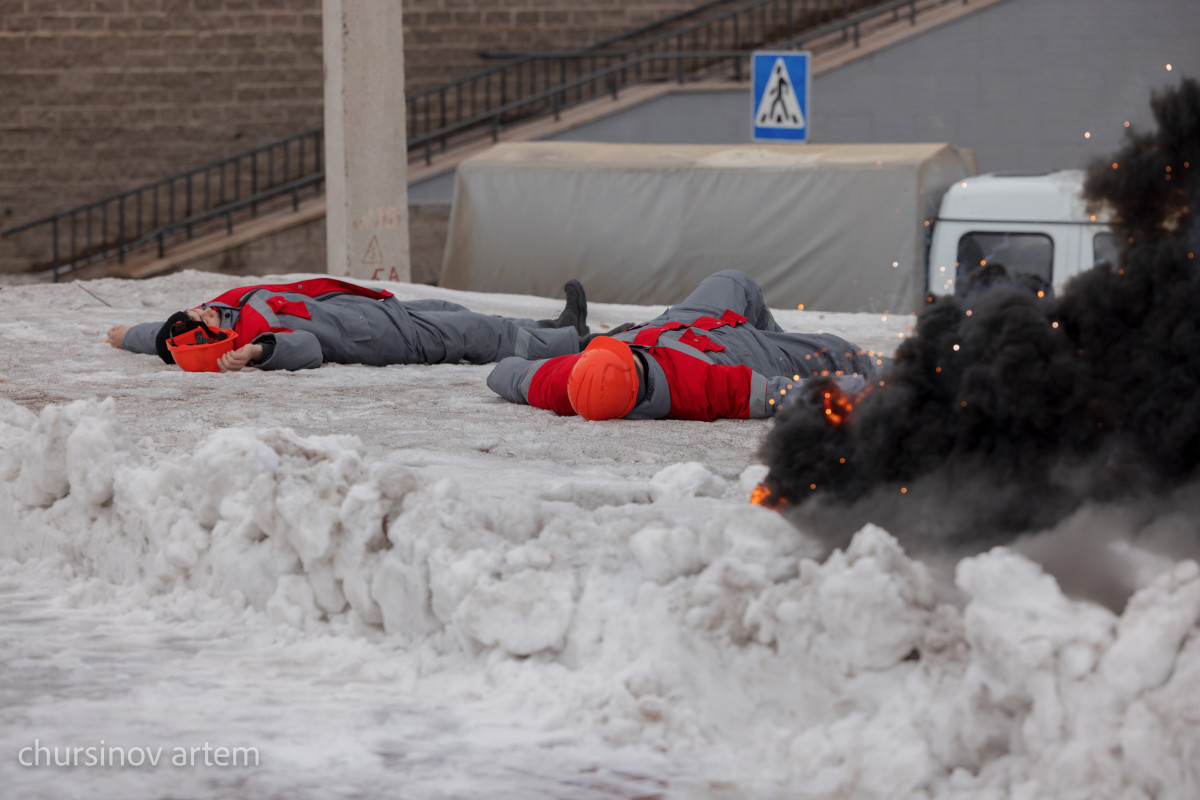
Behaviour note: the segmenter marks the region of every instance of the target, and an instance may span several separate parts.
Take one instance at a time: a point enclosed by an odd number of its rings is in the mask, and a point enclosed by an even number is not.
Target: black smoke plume
[[[1010,539],[1019,532],[1053,526],[1087,500],[1163,497],[1200,476],[1200,283],[1195,255],[1199,249],[1200,87],[1191,79],[1154,95],[1151,103],[1157,131],[1130,131],[1117,154],[1089,166],[1084,193],[1091,208],[1106,206],[1113,215],[1120,249],[1116,264],[1102,263],[1071,281],[1059,297],[996,268],[976,275],[971,288],[959,296],[930,298],[917,319],[916,334],[898,348],[891,373],[878,377],[866,395],[845,399],[854,407],[841,425],[831,424],[828,406],[839,401],[832,383],[810,382],[796,405],[783,412],[763,445],[762,455],[770,470],[765,484],[779,508],[835,546],[867,519],[886,526],[907,545],[978,550]]]

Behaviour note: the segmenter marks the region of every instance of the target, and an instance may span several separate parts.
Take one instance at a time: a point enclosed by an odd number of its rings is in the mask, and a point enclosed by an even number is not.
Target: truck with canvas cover
[[[838,311],[911,311],[921,306],[928,291],[954,291],[944,272],[934,271],[941,283],[931,283],[930,246],[939,254],[939,207],[947,193],[967,191],[978,169],[974,152],[947,144],[745,145],[630,145],[566,142],[503,143],[465,161],[458,167],[441,284],[452,289],[554,295],[568,278],[582,279],[593,302],[670,305],[683,299],[703,278],[726,267],[744,270],[759,283],[770,306]],[[1022,201],[1015,196],[1003,221],[1023,218]],[[1047,223],[1075,212],[1046,210]],[[957,269],[953,260],[936,266]],[[1019,230],[1000,224],[996,231]]]

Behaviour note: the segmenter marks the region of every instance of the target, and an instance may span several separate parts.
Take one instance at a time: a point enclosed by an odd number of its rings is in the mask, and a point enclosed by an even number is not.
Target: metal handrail
[[[607,94],[617,96],[621,88],[654,79],[671,79],[684,82],[687,74],[729,58],[735,53],[742,59],[766,42],[755,40],[747,42],[751,47],[681,49],[679,36],[711,29],[710,25],[736,19],[748,10],[760,10],[771,4],[798,5],[811,11],[816,0],[753,0],[694,29],[690,28],[652,39],[630,50],[603,54],[570,51],[530,56],[530,60],[566,62],[592,60],[592,69],[576,78],[567,79],[494,106],[486,113],[453,122],[446,121],[439,127],[420,136],[410,136],[408,144],[410,154],[420,147],[426,164],[432,163],[435,147],[439,145],[443,151],[453,144],[461,145],[489,136],[496,141],[500,131],[514,122],[532,118],[542,111],[552,114],[557,120],[562,110]],[[915,24],[918,0],[887,0],[823,25],[806,29],[771,45],[783,49],[793,49],[840,32],[857,47],[863,23],[888,13],[898,22],[900,8],[909,7],[909,19]],[[646,74],[642,67],[657,62],[668,64],[672,67],[664,74]],[[869,3],[873,0],[831,0],[841,9]],[[739,60],[731,64],[736,81],[742,80],[742,68]],[[616,63],[596,68],[595,63],[603,58]],[[615,87],[600,80],[617,75]],[[741,30],[735,34],[744,41]],[[639,52],[651,48],[651,53]]]
[[[158,257],[163,257],[165,253],[165,241],[167,237],[183,232],[191,239],[191,228],[225,217],[227,233],[232,234],[235,214],[249,208],[254,215],[259,205],[284,196],[290,196],[293,211],[299,209],[301,190],[319,186],[325,180],[325,172],[321,171],[276,186],[258,193],[194,215],[187,219],[171,223],[144,237],[141,246],[156,240],[158,245]],[[320,194],[319,188],[315,194]]]
[[[851,28],[855,29],[853,35],[856,46],[860,38],[858,30],[862,23],[889,11],[893,12],[894,19],[898,19],[897,10],[905,6],[910,6],[909,19],[915,25],[916,5],[915,0],[878,0],[878,4],[818,28],[807,30],[794,41],[790,39],[772,45],[782,47],[800,44]],[[592,47],[557,50],[533,51],[525,51],[520,54],[522,58],[537,59],[583,59],[597,56]],[[628,56],[639,48],[631,46],[622,50],[604,52],[603,56]],[[750,7],[756,8],[764,4],[760,1],[749,4],[741,9],[736,9],[725,17],[714,18],[714,23]],[[669,35],[651,41],[656,42],[674,35],[691,32],[694,28],[685,28],[676,31]],[[942,2],[954,2],[957,0],[942,0]],[[963,5],[967,4],[968,0],[962,0]],[[703,28],[702,24],[694,27]]]
[[[684,83],[689,75],[727,63],[737,81],[743,79],[743,65],[753,52],[768,43],[780,49],[794,49],[839,32],[858,47],[861,24],[891,11],[896,22],[903,7],[915,25],[918,0],[753,0],[696,25],[663,34],[622,50],[609,52],[584,49],[533,54],[407,97],[410,133],[407,150],[431,164],[435,145],[444,150],[489,136],[495,141],[504,127],[546,113],[558,118],[564,109],[610,94],[616,99],[621,89],[648,81],[669,79]],[[259,205],[289,193],[297,207],[301,188],[320,194],[324,180],[322,157],[323,127],[315,129],[5,231],[3,238],[43,226],[51,226],[53,278],[114,256],[123,261],[127,253],[157,241],[160,258],[169,236],[193,237],[195,227],[225,216],[230,234],[237,215],[256,216]],[[485,80],[488,89],[499,80],[499,97],[483,112],[451,119],[446,104],[447,95],[472,81]],[[503,89],[512,66],[554,63],[560,79],[509,98]],[[439,96],[438,126],[418,136],[411,133],[415,123],[414,102]],[[809,16],[814,8],[839,8],[839,19],[795,32],[795,6]],[[70,227],[70,258],[61,258],[60,233],[66,222]],[[144,228],[143,207],[146,195],[153,199],[153,224]],[[118,218],[116,240],[108,240],[110,207]],[[168,196],[167,220],[159,222],[160,189]],[[233,199],[227,199],[226,169],[235,170]],[[786,25],[779,24],[781,13],[768,20],[767,7],[786,8]],[[92,246],[93,216],[101,216],[99,244]],[[690,35],[695,43],[703,34],[707,46],[684,48],[683,38]],[[582,63],[591,58],[590,70],[571,68],[576,77],[568,77],[567,64]],[[136,224],[127,227],[126,204],[136,205]],[[211,203],[212,175],[219,177],[218,203]],[[204,203],[196,204],[194,195],[200,178],[204,184]],[[757,28],[739,21],[756,11],[760,14]],[[306,173],[306,145],[312,140],[312,170]],[[282,179],[275,181],[276,153],[284,163]],[[85,219],[84,247],[79,248],[79,218]],[[730,25],[733,47],[725,46],[725,30],[718,25]],[[729,0],[716,0],[696,9],[708,11]],[[262,160],[267,160],[267,180],[260,185]],[[597,48],[629,37],[623,36],[597,43]],[[297,150],[296,171],[291,170],[293,148]],[[771,38],[786,28],[791,36]],[[248,178],[247,195],[241,193]]]
[[[899,10],[907,6],[909,10],[909,20],[911,25],[916,25],[917,7],[917,0],[892,0],[872,8],[864,10],[822,27],[775,44],[784,49],[791,49],[801,47],[807,43],[839,32],[843,33],[843,40],[847,39],[847,34],[852,30],[850,37],[855,47],[860,46],[861,28],[863,23],[889,12],[893,14],[893,22],[898,22],[900,18]],[[941,4],[958,1],[956,0],[941,0]],[[967,5],[970,0],[961,0],[963,5]]]
[[[778,0],[750,0],[721,15],[674,30],[624,48],[597,53],[593,52],[594,48],[572,48],[557,50],[529,51],[522,53],[523,57],[532,59],[583,58],[595,55],[614,56],[636,56],[639,50],[650,48],[669,40],[682,39],[691,34],[702,31],[711,26],[760,10],[769,5],[779,5]],[[801,19],[809,20],[815,13],[836,11],[844,16],[851,6],[859,7],[887,2],[887,0],[793,0],[784,4],[791,7],[787,15],[790,23],[795,21],[794,9],[798,6],[801,12]]]
[[[501,92],[505,87],[509,75],[514,75],[513,81],[520,86],[520,71],[543,58],[519,54],[508,57],[505,62],[473,72],[452,81],[415,92],[406,98],[409,127],[417,116],[415,112],[420,104],[428,105],[436,96],[441,102],[439,118],[446,119],[448,112],[444,104],[446,97],[452,92],[456,94],[456,103],[461,97],[462,87],[488,81],[500,75]],[[631,39],[680,21],[702,15],[714,8],[731,3],[736,0],[711,0],[704,4],[574,50],[575,53],[592,53],[614,44]],[[828,3],[845,2],[845,0],[798,0],[803,3]],[[502,55],[486,52],[479,54],[484,58],[498,58]],[[776,0],[752,0],[753,3],[762,5],[780,1]]]
[[[653,22],[625,31],[620,34],[601,40],[579,48],[572,48],[565,52],[581,52],[599,50],[620,42],[635,39],[649,32],[667,27],[683,20],[700,16],[714,8],[734,2],[736,0],[712,0],[699,6],[661,18]],[[515,59],[531,57],[534,53],[526,52],[486,51],[478,53],[482,59]]]
[[[291,195],[293,210],[298,210],[301,190],[318,185],[324,181],[325,173],[321,171],[271,188],[226,204],[206,210],[161,226],[121,245],[104,246],[69,268],[60,268],[63,273],[116,257],[123,263],[124,254],[138,250],[157,242],[157,254],[160,259],[165,255],[166,241],[174,235],[181,235],[187,239],[193,238],[195,229],[215,220],[226,218],[226,232],[232,235],[235,215],[250,208],[252,215],[257,212],[257,207],[286,195]],[[57,270],[54,275],[56,281],[59,275]]]
[[[249,210],[249,216],[257,216],[259,204],[296,191],[296,184],[313,187],[319,195],[324,176],[323,128],[315,128],[290,137],[98,200],[6,230],[1,236],[6,237],[50,225],[53,277],[57,281],[62,272],[69,272],[115,257],[123,264],[127,254],[157,239],[161,242],[166,235],[182,230],[188,239],[193,238],[195,226],[231,211]],[[63,258],[64,236],[69,243],[69,257]]]
[[[487,128],[503,128],[517,121],[498,109],[509,108],[513,99],[543,94],[550,87],[573,83],[584,61],[591,60],[589,73],[596,73],[616,59],[645,64],[655,59],[640,58],[648,52],[747,49],[783,39],[791,39],[831,17],[847,18],[853,13],[869,13],[881,8],[889,11],[894,4],[883,0],[750,0],[722,14],[615,51],[601,51],[589,48],[531,54],[417,93],[408,98],[406,111],[409,151],[420,150],[427,164],[432,163],[434,150],[446,151],[451,145],[448,133],[472,127],[470,123]],[[525,108],[535,114],[539,109]]]

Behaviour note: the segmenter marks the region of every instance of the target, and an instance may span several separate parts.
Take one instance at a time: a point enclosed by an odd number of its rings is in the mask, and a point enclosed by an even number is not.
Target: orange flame
[[[770,509],[776,509],[781,506],[787,505],[787,499],[780,497],[774,497],[770,489],[764,484],[759,484],[753,491],[749,499],[750,504],[761,505]]]
[[[836,428],[840,429],[847,423],[854,408],[874,387],[869,385],[861,392],[857,394],[850,394],[843,391],[834,384],[830,384],[822,390],[824,411],[826,420]]]
[[[846,423],[858,398],[847,394],[832,384],[823,390],[823,399],[824,411],[827,421],[835,427],[840,428]]]

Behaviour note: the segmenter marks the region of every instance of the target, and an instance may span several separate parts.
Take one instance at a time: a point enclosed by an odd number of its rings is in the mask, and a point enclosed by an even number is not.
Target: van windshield
[[[1002,264],[1012,276],[1028,275],[1036,277],[1050,286],[1053,276],[1053,241],[1048,235],[1039,233],[1016,232],[972,231],[962,236],[958,242],[955,285],[960,291],[965,290],[975,272],[989,264]]]

